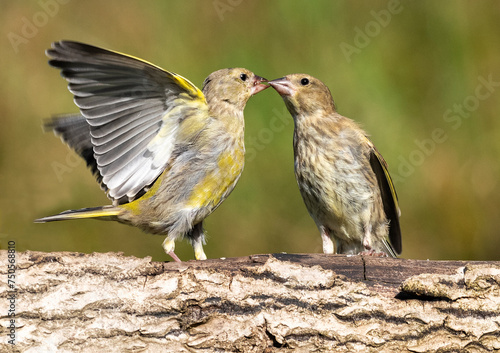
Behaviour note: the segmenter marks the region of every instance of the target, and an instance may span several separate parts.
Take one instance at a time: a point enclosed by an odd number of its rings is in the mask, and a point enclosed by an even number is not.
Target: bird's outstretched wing
[[[75,102],[89,126],[91,143],[95,160],[94,172],[111,199],[116,203],[130,202],[140,196],[148,186],[152,184],[165,168],[173,151],[180,122],[194,110],[209,110],[203,93],[187,79],[140,59],[112,51],[72,41],[54,42],[47,52],[51,66],[61,69],[61,74],[68,82],[68,89],[73,93]],[[65,139],[67,143],[74,148],[72,141]],[[57,127],[57,121],[53,120],[51,124]]]

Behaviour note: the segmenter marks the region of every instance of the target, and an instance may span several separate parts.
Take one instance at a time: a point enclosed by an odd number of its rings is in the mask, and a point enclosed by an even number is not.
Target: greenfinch
[[[300,192],[310,215],[315,222],[321,234],[324,253],[365,254],[396,257],[402,250],[399,220],[400,214],[396,192],[385,161],[365,133],[356,122],[337,113],[332,96],[327,86],[319,80],[306,74],[293,74],[268,82],[281,96],[294,121],[294,134],[293,138],[295,173]]]
[[[233,190],[242,172],[244,164],[244,120],[243,111],[248,100],[251,96],[267,88],[266,80],[243,68],[231,68],[215,71],[205,79],[202,90],[183,77],[135,57],[73,41],[54,42],[46,52],[50,65],[61,70],[61,74],[68,82],[68,87],[81,114],[52,118],[45,124],[83,158],[111,200],[113,205],[68,211],[35,220],[41,222],[90,218],[116,221],[137,227],[148,233],[166,235],[162,248],[176,261],[180,261],[174,251],[176,240],[187,238],[193,247],[196,260],[206,259],[203,247],[205,239],[203,220],[219,206]]]

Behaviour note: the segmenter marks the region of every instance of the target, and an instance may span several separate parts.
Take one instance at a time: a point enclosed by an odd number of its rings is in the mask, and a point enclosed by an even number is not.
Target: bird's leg
[[[207,258],[206,254],[204,252],[203,245],[205,241],[205,237],[204,230],[202,225],[202,221],[201,223],[196,224],[191,233],[191,241],[194,251],[196,260],[206,260]]]
[[[205,254],[203,249],[203,245],[202,241],[198,239],[199,240],[194,241],[193,244],[195,255],[196,260],[206,260],[207,258],[206,254]]]
[[[371,244],[372,236],[372,227],[371,225],[368,221],[364,228],[365,234],[363,241],[363,246],[365,250],[358,253],[361,255],[379,257],[386,257],[388,256],[385,252],[379,251],[381,252],[378,252],[374,249],[373,248]]]
[[[174,252],[175,251],[171,251],[167,253],[175,262],[180,262],[178,263],[182,262]]]
[[[365,225],[363,226],[364,234],[363,242],[363,246],[365,250],[364,252],[369,252],[374,250],[371,249],[373,249],[371,244],[372,236],[372,226],[369,221],[366,221]]]
[[[162,244],[165,252],[176,262],[182,262],[175,253],[174,251],[175,247],[175,240],[170,239],[170,237],[167,237]]]
[[[323,244],[323,252],[326,254],[333,254],[334,252],[334,245],[329,233],[329,230],[324,226],[319,226],[319,228]]]

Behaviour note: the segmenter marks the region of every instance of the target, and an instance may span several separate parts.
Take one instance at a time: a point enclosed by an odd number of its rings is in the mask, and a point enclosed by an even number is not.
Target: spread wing
[[[94,172],[111,199],[119,203],[131,201],[140,196],[148,186],[152,184],[162,172],[170,159],[175,144],[179,123],[194,110],[208,110],[204,95],[198,88],[185,78],[137,58],[112,51],[72,41],[53,42],[51,49],[47,50],[50,65],[61,70],[61,74],[68,82],[68,89],[73,93],[75,102],[89,126],[91,143],[95,160]]]
[[[372,149],[370,155],[370,164],[376,176],[381,193],[382,200],[386,216],[389,221],[389,236],[390,244],[387,244],[390,251],[395,252],[394,257],[402,251],[401,233],[399,219],[401,213],[399,208],[397,195],[391,178],[389,174],[387,164],[380,153],[376,149],[372,144]]]

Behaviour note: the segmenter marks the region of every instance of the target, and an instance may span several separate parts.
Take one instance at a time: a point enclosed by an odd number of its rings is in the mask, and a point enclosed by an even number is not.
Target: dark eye
[[[247,75],[243,73],[240,75],[240,79],[243,81],[246,81],[247,77]]]
[[[309,84],[309,79],[305,78],[302,78],[300,82],[301,84],[301,85],[305,86]]]

